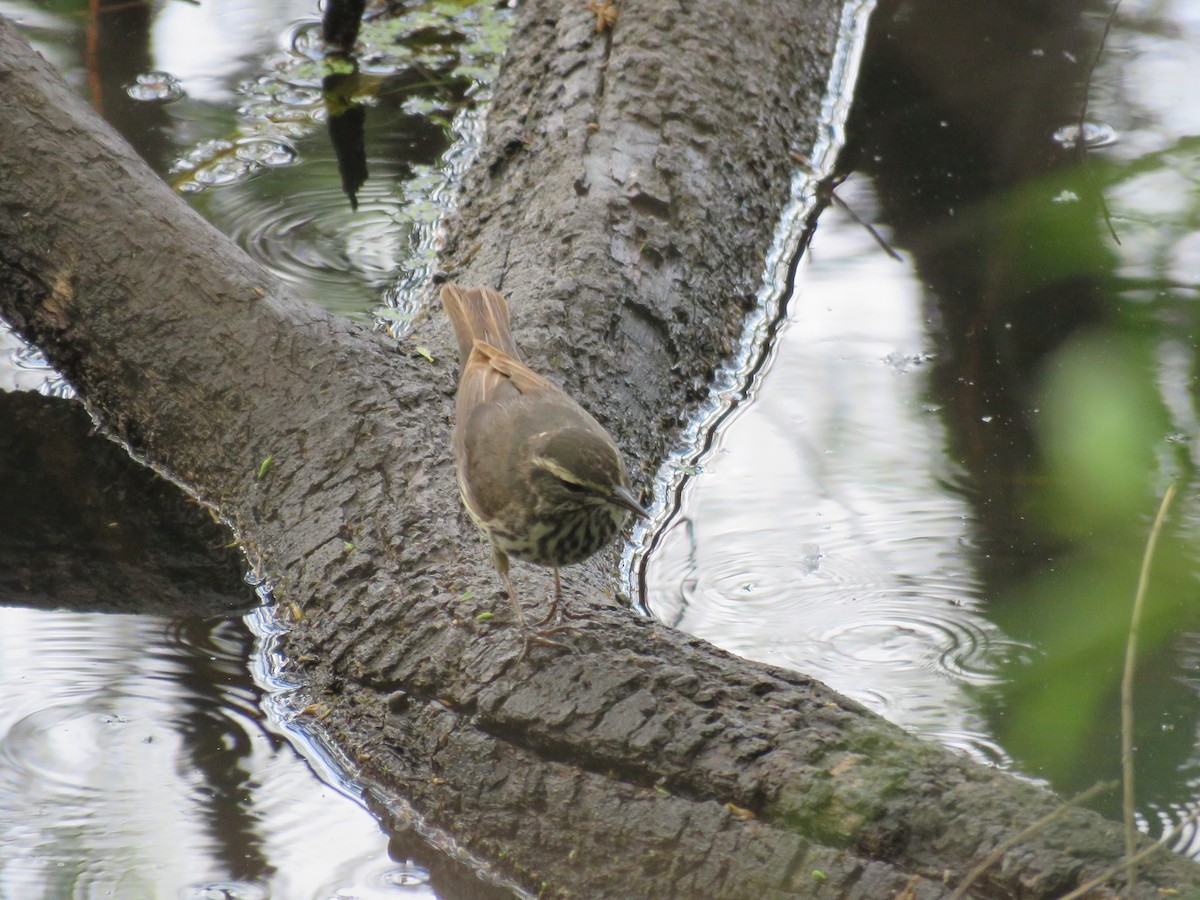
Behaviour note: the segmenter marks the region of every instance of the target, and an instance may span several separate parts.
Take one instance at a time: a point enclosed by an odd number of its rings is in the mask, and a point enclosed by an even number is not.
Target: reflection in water
[[[775,363],[749,406],[727,425],[688,492],[685,507],[691,527],[677,525],[651,565],[650,602],[655,615],[743,655],[805,671],[897,722],[991,761],[1006,762],[966,689],[994,682],[997,662],[1012,654],[1012,645],[981,612],[978,579],[970,564],[970,509],[957,485],[962,472],[946,455],[944,427],[936,409],[924,401],[932,346],[919,313],[919,294],[898,265],[879,252],[868,234],[832,209],[823,217],[807,266],[801,269],[793,314],[777,339]],[[863,201],[847,191],[843,197],[860,208]]]
[[[886,230],[909,264],[895,266],[833,210],[821,221],[769,374],[702,463],[648,578],[655,613],[746,655],[809,671],[908,726],[1073,792],[1119,774],[1118,688],[1133,590],[1146,533],[1167,478],[1184,482],[1153,570],[1136,690],[1137,798],[1144,828],[1162,834],[1198,805],[1200,709],[1194,665],[1200,586],[1200,507],[1192,483],[1197,467],[1196,233],[1196,107],[1184,87],[1200,77],[1200,23],[1194,3],[1123,3],[1097,70],[1089,72],[1108,13],[1077,2],[1046,5],[909,1],[879,4],[851,120],[845,166],[856,173],[841,195]],[[1089,97],[1086,164],[1075,140],[1084,95]],[[1185,852],[1200,853],[1194,827],[1175,843]],[[1110,238],[1102,191],[1121,243]],[[1119,799],[1097,800],[1111,816]]]
[[[1191,105],[1161,89],[1155,71],[1168,61],[1200,75],[1194,4],[1122,4],[1095,73],[1087,72],[1108,13],[1090,17],[1064,3],[1033,18],[1005,20],[1005,51],[991,37],[999,25],[990,9],[910,3],[905,15],[886,18],[874,64],[864,70],[858,163],[878,184],[883,217],[913,254],[939,341],[931,395],[945,410],[951,454],[964,465],[979,549],[973,556],[992,619],[1010,635],[1036,648],[1028,661],[1002,668],[1000,685],[979,695],[993,730],[1018,767],[1072,793],[1119,772],[1117,695],[1131,600],[1147,530],[1167,478],[1183,479],[1180,502],[1164,536],[1151,585],[1136,692],[1137,795],[1146,826],[1153,832],[1196,797],[1185,773],[1193,767],[1200,706],[1185,682],[1178,649],[1197,626],[1197,519],[1190,445],[1195,444],[1194,274],[1174,267],[1175,248],[1196,231],[1187,162],[1170,153],[1190,144]],[[1054,137],[1077,120],[1086,93],[1093,133],[1109,146],[1081,155]],[[989,58],[1001,63],[1004,75],[964,80],[956,74]],[[1101,191],[1121,244],[1110,238]],[[1097,801],[1112,816],[1117,797]],[[914,88],[897,104],[896,86]]]
[[[380,896],[388,880],[421,880],[410,865],[390,862],[380,830],[357,804],[330,789],[315,786],[311,773],[286,742],[264,722],[247,662],[253,639],[239,620],[168,620],[157,617],[0,609],[0,678],[6,689],[0,720],[0,894],[10,897],[281,897]],[[340,875],[331,880],[327,863],[342,859]]]
[[[250,676],[253,638],[237,618],[175,620],[157,616],[0,608],[0,897],[178,897],[190,900],[508,896],[412,834],[387,840],[344,772],[331,772],[302,729],[287,730]],[[412,285],[426,282],[433,257],[433,228],[479,135],[476,115],[455,115],[483,98],[512,15],[494,5],[422,7],[409,17],[377,23],[381,46],[367,46],[353,101],[370,105],[364,132],[371,176],[354,211],[344,196],[325,126],[331,99],[321,93],[320,49],[312,41],[312,2],[169,4],[164,6],[101,0],[78,18],[1,0],[0,11],[25,25],[32,40],[164,177],[170,177],[209,217],[297,291],[338,312],[361,317],[386,304],[402,324]],[[198,601],[192,561],[213,538],[187,529],[140,532],[159,518],[129,513],[130,483],[120,465],[149,477],[102,439],[61,450],[44,428],[71,415],[16,397],[2,405],[4,459],[19,483],[0,542],[18,561],[3,584],[5,602],[122,610],[177,609]],[[71,391],[32,349],[0,329],[0,388],[71,396]],[[202,584],[217,609],[243,609],[251,600],[244,584]],[[165,548],[141,579],[127,578],[148,547]],[[98,476],[95,461],[104,449],[122,458]],[[285,691],[260,664],[254,671],[269,691]],[[48,556],[73,577],[52,579],[43,564]],[[125,541],[121,555],[111,552],[116,535]],[[65,491],[75,504],[56,502]]]
[[[663,618],[749,656],[811,672],[897,721],[989,761],[1014,764],[1069,791],[1116,769],[1113,693],[1133,571],[1154,497],[1110,522],[1077,516],[1057,492],[1068,480],[1045,460],[1044,372],[1066,367],[1084,329],[1104,360],[1130,360],[1134,374],[1166,421],[1148,444],[1159,467],[1136,478],[1193,477],[1200,438],[1195,390],[1196,155],[1197,109],[1187,92],[1200,74],[1195,3],[1125,3],[1092,84],[1089,169],[1078,170],[1072,134],[1103,17],[1088,18],[1081,3],[1061,2],[1024,22],[1013,11],[1031,4],[911,2],[879,8],[852,132],[854,178],[841,195],[866,216],[885,225],[911,266],[893,264],[836,210],[824,217],[769,373],[716,442],[649,572],[649,604]],[[17,896],[113,895],[359,897],[429,894],[429,873],[393,840],[390,862],[375,824],[333,789],[319,785],[258,712],[259,693],[245,677],[249,636],[233,621],[175,623],[155,618],[0,609],[0,893]],[[406,291],[424,279],[436,220],[463,150],[446,151],[445,102],[394,79],[366,118],[369,180],[353,216],[320,129],[314,74],[262,78],[264,55],[309,53],[284,20],[314,13],[309,4],[98,4],[94,58],[76,60],[77,30],[44,10],[0,0],[0,8],[37,29],[38,43],[161,172],[181,161],[210,175],[196,204],[300,291],[339,311],[364,314],[384,295],[402,318]],[[1175,566],[1155,575],[1160,597],[1139,682],[1139,795],[1149,828],[1164,830],[1193,807],[1200,788],[1194,612],[1200,511],[1186,488],[1161,555]],[[187,94],[170,106],[134,101],[123,88],[153,69],[169,73]],[[398,43],[370,51],[360,71],[384,83],[409,69],[410,49]],[[24,348],[12,346],[3,384],[52,390]],[[1111,245],[1099,217],[1098,190],[1104,186],[1123,245]],[[1112,389],[1082,406],[1117,410]]]
[[[327,92],[316,3],[289,0],[260,5],[237,0],[158,6],[102,0],[85,20],[61,21],[22,4],[0,1],[0,11],[31,27],[30,38],[70,81],[86,86],[88,98],[156,170],[191,197],[191,204],[300,295],[338,313],[404,329],[418,289],[427,285],[435,263],[435,231],[481,132],[477,107],[485,100],[511,25],[512,11],[495,4],[429,4],[366,22],[361,35],[357,69]],[[337,115],[367,107],[360,165],[370,173],[357,212],[346,195],[330,136],[338,137]],[[82,41],[91,49],[76,56]]]
[[[74,397],[74,391],[50,365],[41,352],[29,345],[0,322],[0,391],[35,391],[42,394],[66,399]]]
[[[243,180],[219,191],[209,191],[194,201],[255,259],[271,268],[272,272],[300,294],[334,312],[362,317],[379,298],[392,279],[405,249],[395,223],[404,201],[386,181],[369,180],[359,194],[357,210],[353,210],[343,194],[331,153],[324,148],[306,148],[307,159],[304,169],[275,184],[265,178],[251,186]],[[387,167],[375,166],[376,174],[387,176]]]
[[[252,76],[239,79],[234,98],[238,138],[207,139],[171,164],[172,180],[210,220],[302,296],[338,313],[364,319],[372,309],[379,322],[403,329],[419,289],[428,284],[435,260],[435,230],[479,136],[475,105],[485,98],[510,26],[511,14],[486,3],[459,7],[439,5],[365,23],[352,69],[347,59],[337,59],[326,69],[319,23],[309,19],[291,25],[280,49],[258,62]],[[210,109],[180,109],[178,117],[213,134]],[[230,79],[235,70],[217,70]]]

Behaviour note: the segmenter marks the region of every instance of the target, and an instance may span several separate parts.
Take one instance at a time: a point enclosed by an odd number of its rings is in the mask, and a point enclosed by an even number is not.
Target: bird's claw
[[[576,647],[558,640],[554,640],[552,636],[566,632],[578,633],[578,629],[568,625],[562,625],[546,629],[540,629],[536,631],[522,631],[522,640],[523,648],[521,656],[522,659],[528,658],[534,645],[559,649],[579,655],[581,651]]]

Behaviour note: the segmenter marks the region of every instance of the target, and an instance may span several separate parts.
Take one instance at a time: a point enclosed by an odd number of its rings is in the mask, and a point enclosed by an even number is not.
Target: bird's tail
[[[476,340],[480,340],[519,360],[519,356],[510,328],[507,302],[499,293],[487,287],[476,287],[468,288],[452,283],[448,283],[441,288],[440,297],[454,328],[459,347],[461,363],[465,365]]]

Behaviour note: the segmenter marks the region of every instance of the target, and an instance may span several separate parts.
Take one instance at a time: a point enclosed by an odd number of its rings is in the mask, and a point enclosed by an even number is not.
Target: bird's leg
[[[562,588],[560,570],[558,566],[553,567],[555,582],[555,588],[550,607],[550,612],[537,625],[540,634],[546,635],[558,633],[564,631],[579,631],[574,626],[563,624],[563,619],[570,618],[570,614],[562,605]],[[555,623],[552,627],[546,628],[552,621]]]
[[[555,592],[551,602],[549,614],[537,624],[536,636],[543,639],[565,632],[579,633],[579,629],[572,625],[562,623],[562,619],[567,615],[560,607],[562,595],[560,569],[555,565],[553,569],[555,578]],[[553,621],[554,625],[548,625]]]
[[[549,635],[563,629],[552,629],[532,632],[528,629],[522,608],[512,584],[509,572],[509,560],[507,555],[493,544],[493,559],[516,615],[518,627],[521,633],[523,646],[522,658],[527,657],[533,644],[569,650],[574,650],[567,645],[551,639]]]
[[[559,620],[559,607],[561,600],[561,581],[560,570],[558,566],[553,567],[555,583],[555,590],[551,601],[549,613],[537,624],[537,628],[543,628],[551,622]]]
[[[509,559],[507,555],[493,544],[493,561],[501,577],[504,587],[516,614],[518,626],[524,633],[526,629],[526,624],[522,608],[512,584],[509,572]]]

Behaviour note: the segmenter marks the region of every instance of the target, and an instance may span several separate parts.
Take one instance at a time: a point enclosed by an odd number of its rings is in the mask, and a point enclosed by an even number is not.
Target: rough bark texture
[[[475,617],[502,605],[488,555],[458,507],[447,437],[455,368],[447,324],[434,314],[415,326],[436,363],[296,301],[174,197],[3,24],[0,28],[0,311],[67,373],[101,421],[137,454],[215,505],[275,581],[278,600],[304,608],[287,645],[330,734],[386,804],[404,797],[428,821],[533,890],[590,897],[939,897],[992,847],[1058,803],[1045,791],[921,742],[803,676],[746,662],[615,606],[611,557],[568,572],[568,608],[579,620],[578,655],[539,650],[523,661],[511,627]],[[600,35],[582,4],[526,1],[491,114],[491,132],[447,241],[446,262],[458,279],[493,283],[511,296],[518,340],[532,364],[554,373],[615,432],[644,484],[716,365],[734,349],[791,176],[788,150],[811,144],[839,12],[835,2],[622,2],[615,30]],[[1075,812],[1011,851],[980,883],[978,896],[1053,897],[1120,855],[1119,830],[1091,813]],[[1200,890],[1196,866],[1162,853],[1136,895]],[[529,598],[545,595],[548,576],[521,568],[516,582]]]

